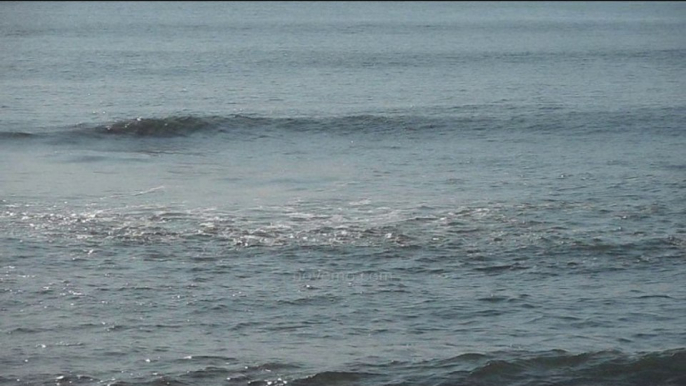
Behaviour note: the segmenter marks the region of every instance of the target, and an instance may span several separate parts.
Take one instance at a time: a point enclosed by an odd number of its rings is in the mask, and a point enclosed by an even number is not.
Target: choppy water
[[[0,3],[0,385],[686,385],[686,264],[686,132],[686,6],[680,3],[132,3],[75,3]]]

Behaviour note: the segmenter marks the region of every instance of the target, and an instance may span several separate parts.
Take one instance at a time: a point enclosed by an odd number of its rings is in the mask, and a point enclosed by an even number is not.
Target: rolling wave
[[[299,118],[289,117],[254,117],[242,115],[231,115],[229,116],[172,116],[161,118],[139,118],[122,120],[107,124],[81,128],[79,131],[84,134],[147,137],[178,137],[189,136],[197,133],[214,134],[239,134],[261,136],[274,132],[321,132],[338,133],[371,132],[376,133],[397,130],[416,130],[436,128],[439,124],[437,119],[407,116],[357,115],[338,117],[303,117]]]
[[[631,355],[616,351],[604,351],[575,354],[560,350],[541,352],[520,352],[470,353],[447,359],[436,359],[418,362],[404,361],[395,361],[384,363],[358,363],[339,369],[309,369],[285,363],[267,363],[255,366],[243,366],[233,358],[221,358],[201,356],[190,356],[167,363],[156,362],[152,364],[165,370],[154,371],[153,375],[129,380],[110,380],[109,385],[126,386],[161,385],[263,385],[322,386],[347,385],[370,386],[391,385],[398,386],[435,385],[446,386],[469,385],[510,385],[514,386],[547,385],[670,386],[683,385],[686,379],[682,369],[686,359],[686,348],[668,350]],[[69,372],[58,374],[37,374],[27,379],[12,379],[0,376],[0,384],[27,385],[45,385],[64,384],[97,385],[106,382],[92,375]]]
[[[635,111],[576,112],[553,106],[543,106],[529,110],[505,104],[495,104],[490,106],[464,106],[428,111],[423,115],[372,114],[320,117],[265,117],[234,114],[226,116],[210,115],[172,115],[164,117],[139,117],[95,124],[82,124],[45,131],[18,130],[0,131],[0,140],[5,141],[29,140],[39,138],[67,139],[71,140],[88,138],[101,139],[114,137],[123,138],[162,138],[189,137],[197,134],[214,135],[228,134],[234,140],[243,136],[258,137],[290,133],[365,134],[389,135],[446,132],[479,132],[495,130],[521,130],[532,132],[587,133],[607,132],[608,127],[617,127],[624,131],[636,129],[670,133],[674,127],[679,127],[683,116],[682,109],[672,108],[643,109]]]

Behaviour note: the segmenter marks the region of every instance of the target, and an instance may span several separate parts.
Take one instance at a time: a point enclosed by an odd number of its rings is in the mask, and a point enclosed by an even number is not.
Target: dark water
[[[686,264],[686,157],[686,6],[680,3],[316,3],[7,3],[0,3],[0,293],[0,385],[686,385]]]

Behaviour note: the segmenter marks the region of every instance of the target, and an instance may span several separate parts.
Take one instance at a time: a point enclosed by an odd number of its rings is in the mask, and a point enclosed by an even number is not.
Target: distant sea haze
[[[0,3],[0,274],[0,385],[442,385],[686,385],[685,303],[686,133],[686,7],[683,3],[251,2],[163,3],[152,2]]]

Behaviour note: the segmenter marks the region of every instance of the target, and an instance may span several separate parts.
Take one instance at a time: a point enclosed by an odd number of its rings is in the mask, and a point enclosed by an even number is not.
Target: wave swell
[[[161,118],[139,118],[122,120],[107,124],[91,127],[85,126],[79,131],[83,133],[148,137],[171,137],[188,136],[196,133],[231,134],[252,134],[259,136],[282,132],[317,132],[340,133],[367,132],[381,133],[394,130],[413,130],[432,129],[441,125],[437,119],[403,116],[357,115],[338,117],[254,117],[242,115],[232,115],[230,116],[172,116]]]
[[[329,386],[337,385],[380,386],[417,386],[500,385],[523,386],[545,385],[554,386],[580,386],[585,385],[606,386],[671,386],[684,385],[686,381],[683,368],[686,358],[686,348],[631,355],[615,351],[605,351],[574,354],[561,350],[538,353],[527,352],[519,353],[466,354],[445,360],[433,360],[421,362],[393,362],[382,364],[358,364],[342,370],[309,371],[299,366],[277,366],[270,364],[259,366],[238,366],[233,359],[228,364],[207,366],[204,360],[189,357],[170,363],[166,371],[161,370],[148,377],[140,377],[128,380],[120,379],[107,384],[121,386],[180,385],[196,384],[200,381],[207,385],[256,385]],[[46,385],[63,384],[98,385],[104,382],[93,376],[81,374],[66,373],[62,374],[38,374],[26,379],[12,379],[0,376],[0,385]],[[173,370],[179,366],[189,369],[185,371]]]
[[[266,117],[235,114],[226,116],[208,115],[172,115],[164,117],[140,117],[96,124],[84,124],[43,132],[34,132],[30,130],[0,130],[0,140],[21,140],[30,138],[51,137],[85,138],[92,137],[147,137],[156,138],[187,137],[198,133],[211,134],[229,134],[234,138],[239,134],[259,137],[282,133],[302,132],[307,133],[320,132],[330,134],[376,134],[383,135],[405,133],[439,133],[446,130],[464,132],[480,132],[494,130],[521,130],[533,132],[584,133],[605,132],[610,127],[617,127],[624,131],[634,129],[671,132],[684,119],[680,109],[644,109],[640,111],[594,112],[572,112],[561,109],[551,109],[545,106],[528,111],[506,106],[463,106],[435,112],[427,111],[424,115],[390,114],[364,114],[343,116],[313,117]]]

